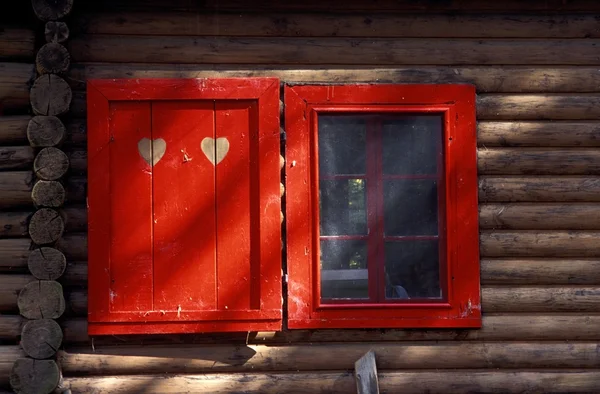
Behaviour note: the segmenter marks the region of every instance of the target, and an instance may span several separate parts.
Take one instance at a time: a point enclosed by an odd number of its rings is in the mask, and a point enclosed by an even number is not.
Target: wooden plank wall
[[[182,392],[354,392],[353,362],[370,349],[376,350],[381,392],[600,392],[600,208],[600,40],[599,5],[594,1],[531,1],[526,9],[517,1],[496,2],[450,1],[427,13],[427,1],[406,3],[407,8],[398,12],[396,1],[363,2],[348,0],[344,12],[325,7],[324,1],[287,2],[258,1],[248,10],[242,1],[218,2],[218,10],[199,10],[182,0],[168,2],[153,0],[140,7],[135,1],[74,10],[69,48],[73,63],[67,79],[75,91],[65,148],[71,160],[71,172],[67,181],[66,232],[59,245],[70,263],[62,282],[68,302],[66,317],[62,319],[65,346],[60,358],[66,383],[77,393]],[[483,329],[479,330],[349,330],[291,331],[274,334],[110,337],[91,340],[86,336],[86,223],[85,80],[92,78],[137,78],[228,77],[275,76],[289,82],[470,83],[477,85],[477,99]],[[18,340],[22,319],[17,316],[16,293],[33,278],[26,274],[29,241],[24,238],[30,201],[32,157],[23,140],[21,118],[0,119],[0,150],[12,145],[10,156],[0,154],[0,336],[0,377],[19,354]]]

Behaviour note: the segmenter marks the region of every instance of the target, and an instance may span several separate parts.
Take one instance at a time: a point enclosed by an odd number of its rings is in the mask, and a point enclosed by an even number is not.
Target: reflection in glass
[[[332,180],[321,180],[319,193],[320,209],[320,232],[322,236],[329,235],[363,235],[367,234],[366,214],[366,181],[362,179],[336,179]]]
[[[320,115],[318,119],[319,128],[318,133],[319,167],[320,174],[365,174],[366,170],[366,123],[364,117],[356,116]]]
[[[384,208],[385,216],[383,218],[386,236],[403,236],[426,235],[433,236],[438,234],[438,207],[437,184],[436,180],[427,180],[404,179],[402,180],[384,180]]]
[[[411,298],[438,298],[442,297],[440,288],[438,240],[399,242],[385,242],[385,257],[386,298],[400,299],[402,294]]]
[[[365,240],[321,240],[320,244],[321,254],[321,299],[337,299],[341,298],[358,299],[368,298],[367,248]]]

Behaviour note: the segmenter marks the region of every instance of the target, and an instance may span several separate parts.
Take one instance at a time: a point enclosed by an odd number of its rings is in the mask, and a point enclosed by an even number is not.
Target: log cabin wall
[[[275,392],[353,392],[355,385],[351,371],[356,360],[370,349],[376,352],[381,392],[600,392],[600,94],[600,6],[594,1],[518,1],[490,2],[470,1],[344,2],[344,8],[313,0],[283,4],[260,0],[248,8],[243,1],[205,2],[203,8],[187,0],[102,2],[75,7],[70,18],[71,37],[66,45],[73,60],[67,79],[74,93],[64,146],[71,163],[64,209],[65,233],[56,246],[67,256],[68,266],[62,279],[68,308],[60,321],[65,336],[59,358],[65,385],[75,393]],[[85,80],[93,78],[134,78],[243,77],[275,76],[286,82],[353,83],[473,83],[477,88],[478,148],[483,329],[468,330],[342,330],[286,331],[277,334],[107,337],[91,339],[86,334],[87,293]],[[27,221],[31,211],[31,170],[33,158],[24,131],[30,116],[26,113],[28,89],[33,73],[33,32],[13,33],[27,42],[15,49],[15,38],[1,43],[10,30],[0,32],[0,90],[5,108],[12,99],[17,105],[0,119],[0,151],[0,185],[0,389],[8,387],[8,374],[16,358],[23,355],[18,343],[24,319],[18,316],[17,294],[32,278],[26,271],[31,240],[27,236]]]

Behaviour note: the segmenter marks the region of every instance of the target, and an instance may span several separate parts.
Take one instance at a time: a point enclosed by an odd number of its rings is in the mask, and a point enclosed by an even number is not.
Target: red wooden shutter
[[[88,113],[89,305],[89,335],[279,330],[282,320],[279,173],[279,80],[268,78],[249,79],[163,80],[97,80],[88,82]]]

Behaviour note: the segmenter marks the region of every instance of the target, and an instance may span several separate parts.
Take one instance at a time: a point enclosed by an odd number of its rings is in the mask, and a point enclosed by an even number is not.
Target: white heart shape
[[[160,138],[153,140],[146,138],[142,138],[138,143],[138,150],[141,156],[149,165],[153,166],[158,163],[165,153],[166,149],[166,142],[164,139]]]
[[[224,159],[227,154],[229,150],[230,145],[228,139],[225,137],[220,137],[216,139],[216,145],[214,139],[210,137],[205,137],[201,142],[201,149],[207,158],[213,165],[217,165]]]

